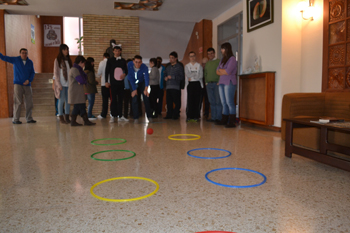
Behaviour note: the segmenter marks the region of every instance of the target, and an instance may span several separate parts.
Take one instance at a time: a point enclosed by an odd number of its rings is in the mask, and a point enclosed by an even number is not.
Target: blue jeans
[[[208,83],[206,86],[207,93],[209,102],[210,103],[211,113],[211,119],[214,120],[221,120],[222,116],[222,106],[220,98],[219,89],[219,85],[216,84],[218,83]]]
[[[236,90],[237,85],[233,85],[230,81],[230,84],[228,85],[220,84],[219,87],[219,92],[221,101],[223,108],[223,114],[226,115],[231,115],[236,114],[236,108],[234,102],[234,98]]]
[[[60,97],[58,101],[58,115],[60,116],[64,114],[69,114],[70,112],[70,104],[68,104],[68,87],[62,87],[62,90],[60,92]],[[65,106],[65,110],[63,114],[63,111],[63,103]]]
[[[88,117],[91,118],[92,116],[92,110],[94,105],[95,99],[95,93],[91,93],[93,94],[87,94],[88,104]]]
[[[55,96],[55,108],[56,112],[55,110],[55,116],[58,115],[58,101],[59,101]]]

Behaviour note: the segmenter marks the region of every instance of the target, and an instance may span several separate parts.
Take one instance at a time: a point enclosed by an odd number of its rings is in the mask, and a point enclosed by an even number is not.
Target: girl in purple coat
[[[230,128],[235,127],[236,113],[236,109],[235,105],[234,100],[237,84],[237,79],[236,75],[237,71],[237,63],[236,59],[233,54],[231,44],[229,43],[225,43],[221,45],[221,52],[223,56],[217,69],[216,73],[220,76],[219,83],[219,93],[221,101],[223,107],[223,111],[222,120],[216,124],[221,125],[227,125],[224,127]]]

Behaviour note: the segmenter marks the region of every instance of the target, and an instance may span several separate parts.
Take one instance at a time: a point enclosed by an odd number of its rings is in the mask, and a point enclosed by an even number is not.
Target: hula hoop
[[[175,135],[171,135],[167,137],[171,140],[174,140],[185,141],[188,140],[197,140],[201,138],[199,135],[193,134],[173,134]],[[173,137],[178,137],[179,136],[192,136],[196,138],[182,139],[175,138]]]
[[[153,180],[147,178],[139,177],[117,177],[115,178],[107,179],[99,182],[93,185],[90,190],[91,195],[100,200],[114,202],[123,202],[134,201],[144,199],[153,195],[159,190],[159,184]],[[97,186],[103,183],[114,180],[118,180],[120,179],[134,179],[145,180],[150,182],[156,185],[156,189],[152,192],[144,196],[139,197],[135,198],[127,199],[114,199],[104,198],[97,195],[93,192],[93,189]]]
[[[202,159],[220,159],[228,157],[231,155],[231,152],[227,150],[215,148],[196,148],[198,149],[193,149],[188,151],[187,154],[192,157]],[[190,152],[194,151],[198,151],[196,150],[214,150],[223,151],[228,153],[230,154],[220,157],[201,157],[190,154]]]
[[[233,233],[235,232],[221,231],[205,231],[201,232],[195,232],[198,233]]]
[[[100,139],[92,140],[91,143],[92,145],[107,146],[113,145],[117,145],[125,143],[126,141],[125,139],[117,138],[102,138],[104,139]],[[101,141],[104,140],[119,140],[123,142],[118,143],[104,144],[94,143],[97,141]]]
[[[218,168],[220,169],[215,169],[210,171],[205,174],[205,178],[210,182],[216,185],[223,186],[223,187],[236,188],[250,188],[259,186],[265,183],[266,181],[266,176],[263,174],[259,172],[253,170],[241,168]],[[239,170],[252,172],[258,174],[264,178],[264,180],[260,183],[252,185],[242,186],[227,185],[215,182],[209,179],[208,176],[211,173],[220,170]]]
[[[136,156],[136,153],[132,151],[126,150],[106,150],[104,151],[100,151],[92,154],[91,157],[93,159],[99,161],[117,161],[126,160],[132,158]],[[129,157],[118,159],[100,159],[93,157],[96,155],[101,153],[112,152],[114,151],[118,151],[132,153],[133,155]]]

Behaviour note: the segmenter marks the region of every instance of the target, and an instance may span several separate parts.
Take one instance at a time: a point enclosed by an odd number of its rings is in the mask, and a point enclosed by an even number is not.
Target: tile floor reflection
[[[131,123],[109,123],[107,119],[97,121],[97,126],[87,127],[72,127],[60,124],[54,117],[37,117],[37,124],[12,125],[11,119],[0,119],[0,232],[172,232],[177,233],[215,230],[245,233],[258,232],[286,232],[290,233],[309,232],[350,232],[350,173],[295,155],[291,159],[284,157],[284,143],[278,133],[245,126],[229,129],[206,122],[186,123],[184,118],[179,121],[158,119],[153,123]],[[100,181],[111,178],[126,176],[146,177],[157,182],[161,188],[156,194],[143,200],[121,203],[107,202],[96,199],[90,193],[91,186]],[[251,169],[263,173],[267,178],[267,182],[259,187],[240,189],[227,188],[211,184],[203,177],[208,171],[224,167],[235,167]],[[123,180],[105,183],[94,190],[97,195],[114,199],[131,198],[146,195],[154,190],[154,184],[144,181]],[[213,173],[209,176],[213,181],[233,185],[247,185],[261,182],[261,177],[252,173],[228,170]],[[127,160],[111,162],[97,161],[90,158],[92,153],[110,149],[135,151],[136,157]],[[231,156],[224,159],[211,160],[194,158],[187,155],[188,150],[208,147],[219,148],[231,151]],[[127,140],[125,144],[110,146],[97,146],[89,144],[93,140],[102,138],[122,138]],[[201,136],[200,140],[186,141],[176,141],[167,139],[170,134],[197,134]],[[128,157],[128,152],[98,154],[97,158],[112,159]],[[195,151],[197,156],[223,156],[226,152],[206,151]],[[146,132],[149,127],[155,132],[150,136]]]

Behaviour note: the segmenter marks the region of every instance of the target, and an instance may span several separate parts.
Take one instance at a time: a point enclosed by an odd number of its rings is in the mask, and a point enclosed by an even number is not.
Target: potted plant
[[[82,50],[83,40],[83,36],[82,36],[78,38],[75,38],[75,40],[77,40],[78,47],[79,51],[79,55],[82,55]]]

